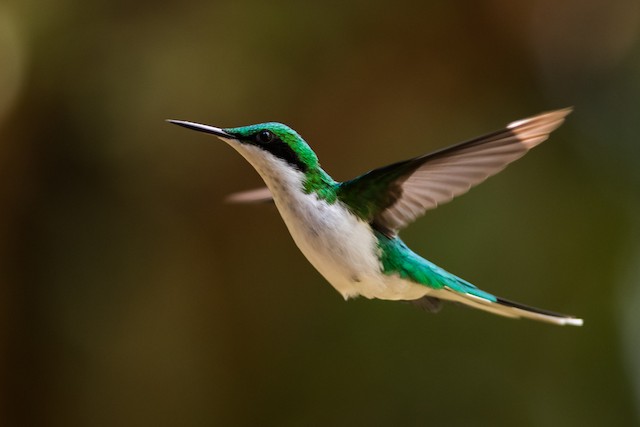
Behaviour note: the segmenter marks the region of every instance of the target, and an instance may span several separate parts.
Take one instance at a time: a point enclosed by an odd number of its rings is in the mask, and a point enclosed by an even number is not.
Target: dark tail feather
[[[584,320],[572,316],[533,307],[513,301],[498,297],[497,299],[497,303],[504,306],[510,307],[514,309],[529,313],[532,313],[547,317],[556,319],[563,322],[564,324],[568,324],[577,326],[581,326]]]

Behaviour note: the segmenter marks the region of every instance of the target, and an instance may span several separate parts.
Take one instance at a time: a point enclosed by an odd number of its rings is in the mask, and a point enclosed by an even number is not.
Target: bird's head
[[[174,120],[167,120],[171,123],[190,129],[214,135],[226,142],[238,151],[263,175],[263,169],[272,169],[264,172],[277,172],[277,169],[288,168],[304,173],[317,169],[319,166],[317,157],[313,151],[298,133],[289,127],[281,123],[271,122],[232,128],[220,128],[188,121]]]

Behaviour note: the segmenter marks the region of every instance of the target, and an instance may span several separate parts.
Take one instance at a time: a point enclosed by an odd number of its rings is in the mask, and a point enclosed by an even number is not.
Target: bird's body
[[[378,295],[365,295],[365,290],[356,284],[366,277],[376,276],[379,264],[375,255],[375,239],[370,226],[348,212],[341,202],[328,203],[323,199],[318,198],[315,193],[307,193],[297,190],[303,187],[305,177],[303,173],[294,169],[286,168],[278,173],[273,173],[282,161],[276,158],[259,156],[251,152],[260,149],[242,146],[237,149],[256,169],[272,192],[274,201],[296,244],[314,267],[346,298],[353,297],[359,294],[372,298]]]
[[[214,134],[233,147],[250,162],[264,180],[268,190],[236,196],[237,201],[273,200],[298,247],[310,262],[345,299],[360,296],[389,300],[413,301],[433,311],[438,310],[441,300],[454,301],[507,317],[525,317],[557,324],[582,325],[581,319],[532,308],[496,297],[442,269],[411,251],[397,235],[397,231],[427,210],[448,201],[498,171],[546,138],[549,132],[559,126],[569,110],[561,110],[511,124],[507,129],[428,155],[380,168],[347,182],[337,183],[321,168],[314,153],[295,131],[280,123],[267,123],[239,128],[223,129],[181,121],[170,121],[182,126]],[[527,128],[534,124],[532,134]]]
[[[271,157],[265,157],[253,152],[259,148],[241,146],[237,149],[254,167],[262,177],[269,188],[273,190],[273,199],[296,244],[309,261],[323,276],[345,299],[358,296],[392,300],[412,300],[424,296],[429,290],[428,288],[399,278],[393,275],[385,275],[381,269],[380,250],[375,232],[369,224],[352,214],[340,200],[331,203],[319,198],[314,192],[308,194],[298,190],[303,187],[305,176],[302,172],[288,168],[275,174],[271,172],[279,167],[281,160]]]

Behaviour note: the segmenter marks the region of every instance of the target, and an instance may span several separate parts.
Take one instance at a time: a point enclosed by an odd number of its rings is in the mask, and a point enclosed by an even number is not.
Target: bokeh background
[[[0,10],[0,426],[419,426],[639,426],[640,382],[640,3],[636,0],[431,1],[264,2],[246,1],[2,0]],[[226,194],[262,185],[259,178],[238,154],[216,139],[165,124],[164,118],[186,119],[226,127],[273,120],[290,124],[312,144],[327,171],[340,181],[388,163],[424,153],[496,129],[513,120],[572,104],[576,110],[547,143],[465,196],[432,212],[402,233],[409,246],[440,265],[497,295],[586,318],[583,329],[504,319],[454,305],[433,316],[400,303],[359,300],[345,302],[299,254],[274,207],[225,205]]]

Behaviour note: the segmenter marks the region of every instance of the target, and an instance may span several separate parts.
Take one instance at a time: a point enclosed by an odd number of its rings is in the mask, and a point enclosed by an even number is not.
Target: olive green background
[[[255,1],[4,0],[0,5],[0,426],[639,426],[640,380],[640,5],[636,0],[431,1],[263,2]],[[571,104],[576,110],[550,140],[475,190],[425,216],[401,234],[418,253],[488,291],[525,303],[586,318],[584,328],[574,328],[505,319],[450,304],[436,316],[400,303],[360,300],[345,302],[299,254],[274,207],[225,205],[226,194],[262,185],[258,176],[238,154],[215,138],[166,124],[166,118],[193,120],[224,127],[275,120],[290,124],[308,140],[333,178],[343,180],[377,167],[492,131],[513,120]]]

